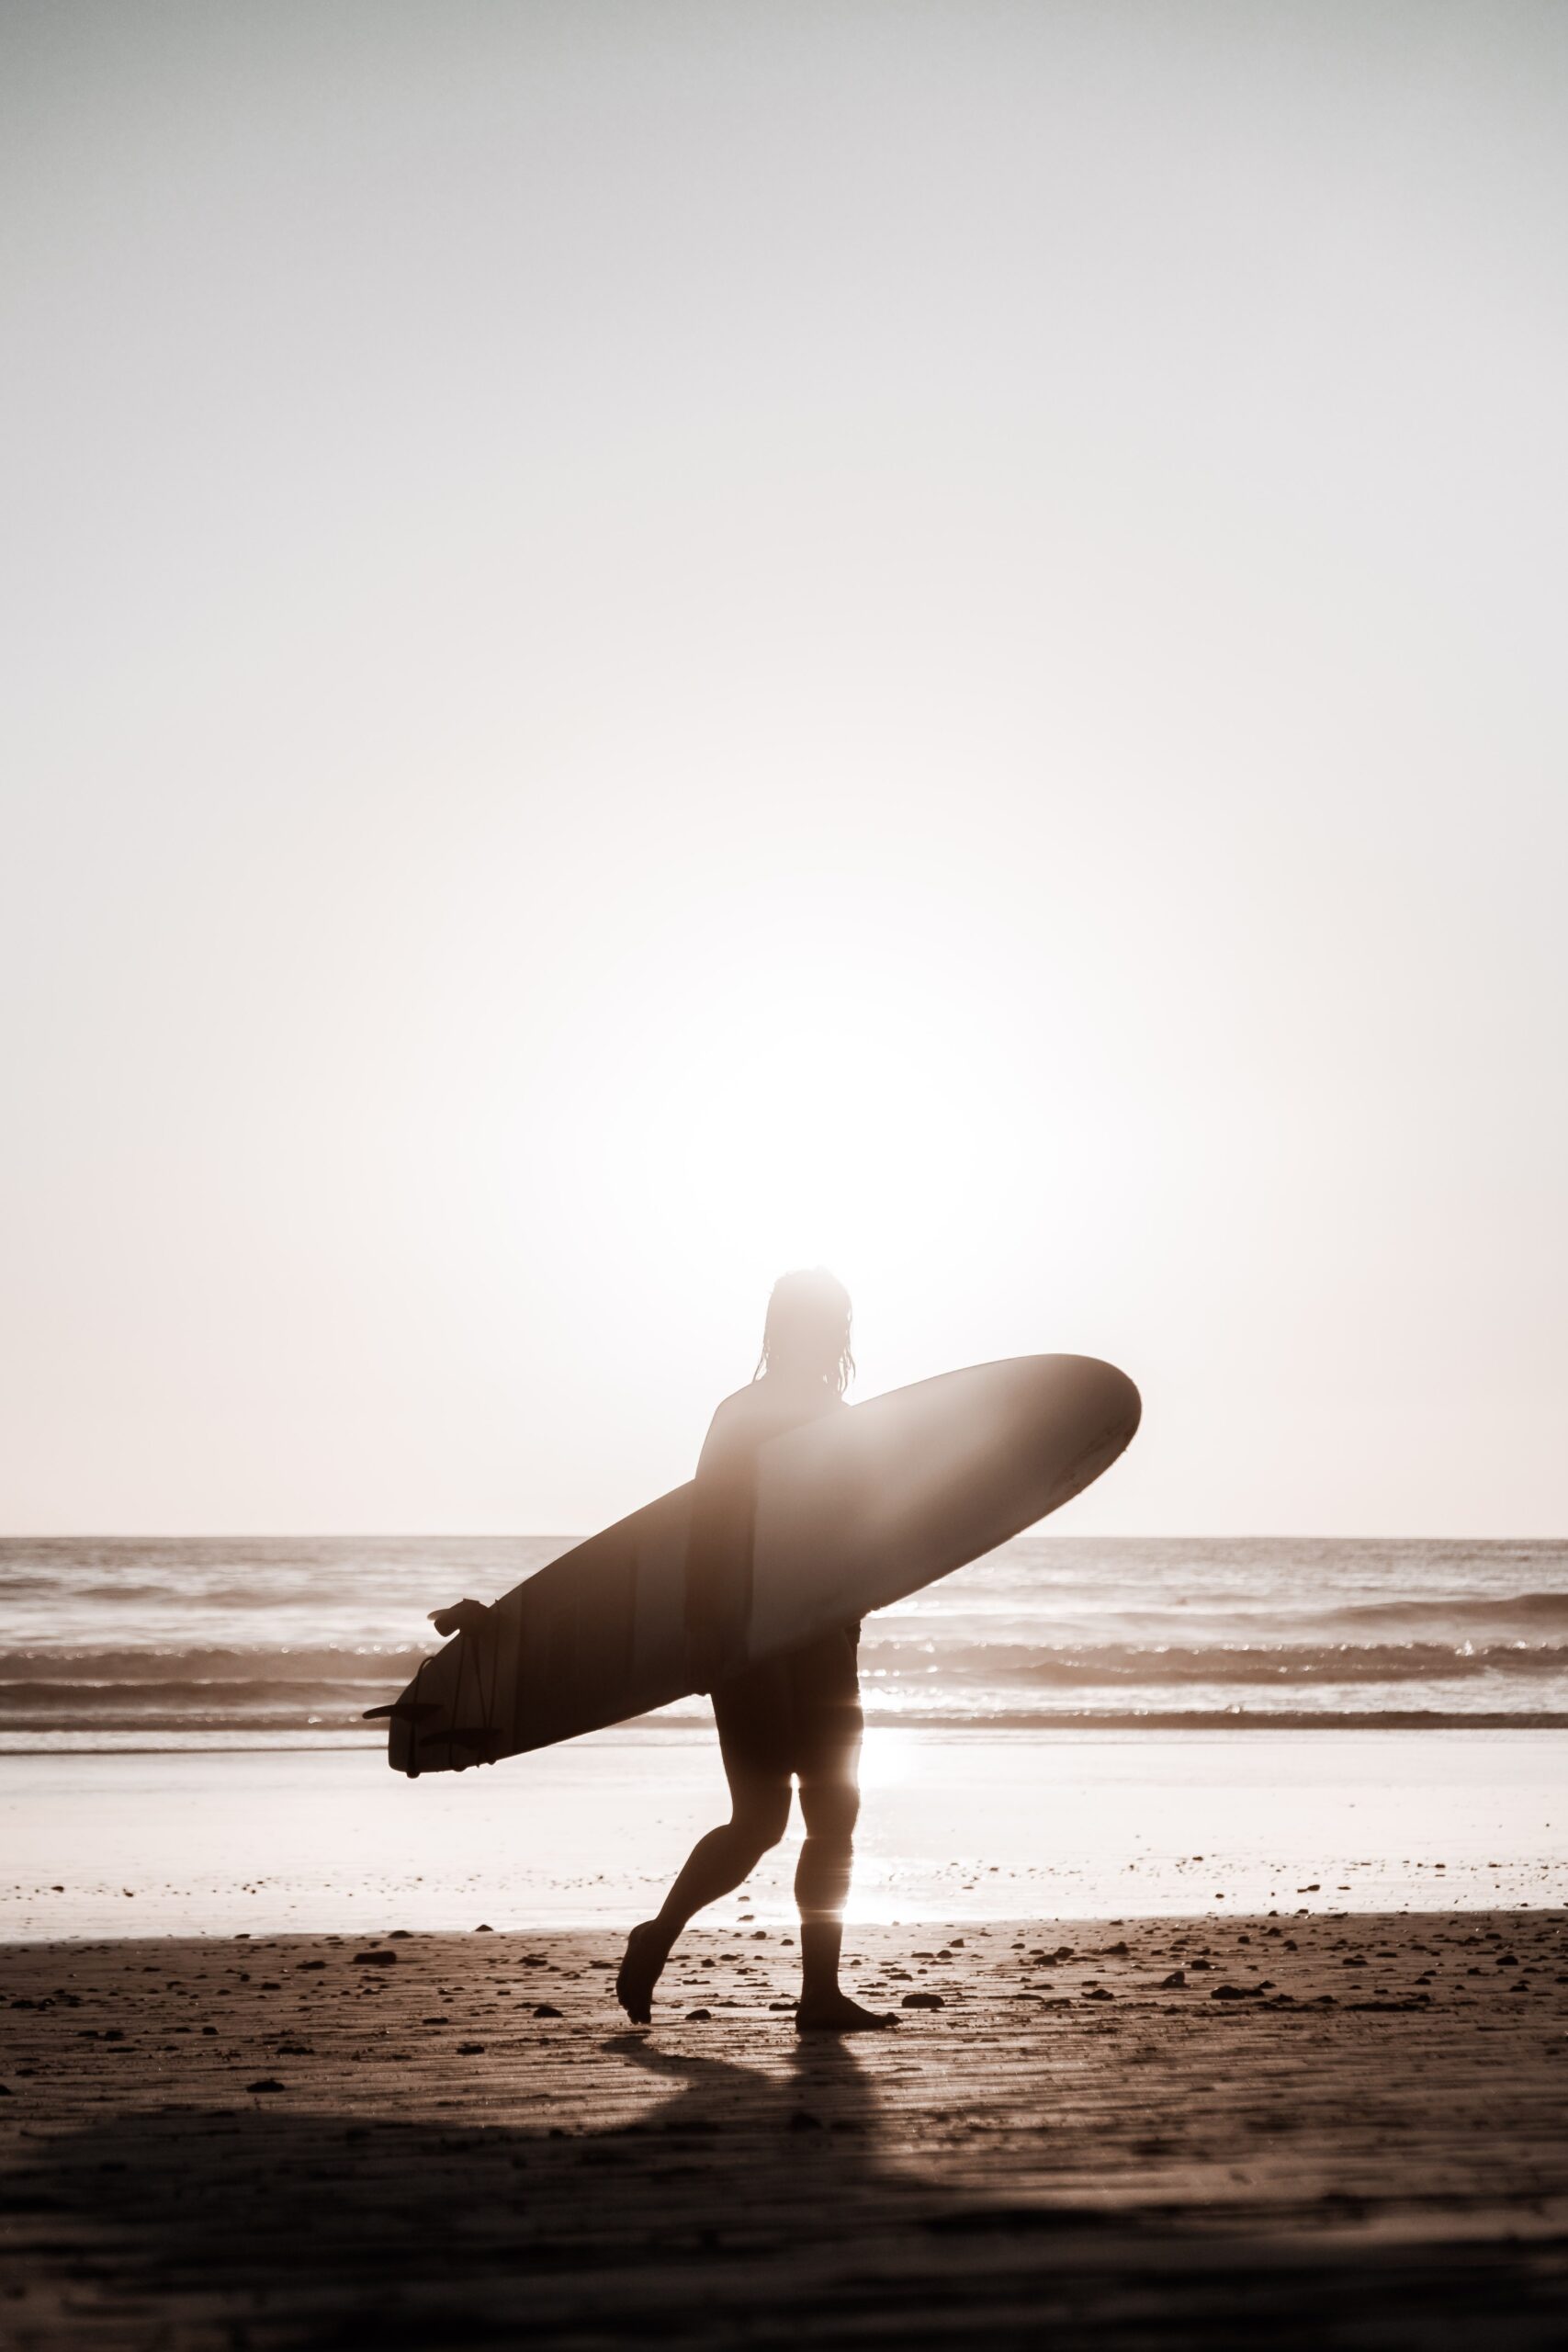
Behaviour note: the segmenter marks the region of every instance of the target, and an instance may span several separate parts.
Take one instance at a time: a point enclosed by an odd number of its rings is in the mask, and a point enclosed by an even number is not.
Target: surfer
[[[859,1623],[846,1624],[786,1655],[723,1678],[720,1665],[744,1624],[749,1605],[756,1457],[766,1440],[841,1408],[852,1371],[850,1295],[834,1277],[818,1268],[781,1276],[769,1299],[761,1358],[751,1382],[718,1405],[698,1462],[684,1606],[700,1688],[710,1690],[731,1802],[731,1818],[698,1840],[657,1916],[632,1929],[617,1978],[617,1997],[635,2023],[649,2022],[652,1992],[679,1936],[698,1911],[738,1888],[785,1831],[796,1780],[806,1832],[794,1888],[801,1919],[802,1984],[795,2021],[802,2030],[858,2031],[897,2023],[856,2003],[839,1985],[842,1923],[859,1805],[858,1760],[863,1724],[858,1681]]]

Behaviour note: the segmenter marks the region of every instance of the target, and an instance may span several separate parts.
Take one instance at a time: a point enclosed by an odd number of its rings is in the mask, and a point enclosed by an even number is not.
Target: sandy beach
[[[489,2344],[1148,2345],[1557,2346],[1568,2325],[1568,1739],[1558,1730],[874,1731],[867,1740],[846,1981],[897,2029],[836,2047],[795,2036],[797,1826],[680,1950],[647,2032],[628,2028],[612,1996],[622,1939],[726,1800],[711,1731],[623,1728],[477,1772],[404,1781],[373,1744],[9,1754],[0,1760],[0,2095],[9,2334],[22,2352]]]
[[[628,2030],[611,1995],[615,1943],[597,1932],[117,1939],[5,1947],[4,2164],[7,2335],[21,2352],[105,2346],[692,2343],[1169,2345],[1557,2346],[1568,2326],[1568,1917],[1498,1913],[974,1922],[946,1931],[864,1927],[853,1936],[855,1988],[902,2019],[888,2035],[829,2045],[795,2036],[791,1932],[739,1919],[689,1939],[666,1979],[651,2031]]]

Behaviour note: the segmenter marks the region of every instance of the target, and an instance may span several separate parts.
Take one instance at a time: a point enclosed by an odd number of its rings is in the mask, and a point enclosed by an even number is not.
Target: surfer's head
[[[772,1373],[796,1378],[818,1377],[841,1395],[854,1374],[854,1362],[851,1351],[852,1304],[847,1289],[829,1272],[821,1267],[787,1272],[774,1283],[766,1315],[761,1351],[754,1377]]]

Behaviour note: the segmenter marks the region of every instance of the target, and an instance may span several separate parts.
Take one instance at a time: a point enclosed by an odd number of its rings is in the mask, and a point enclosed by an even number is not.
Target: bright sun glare
[[[642,1148],[638,1227],[723,1256],[762,1250],[780,1264],[823,1261],[871,1273],[965,1247],[976,1205],[997,1192],[996,1106],[1007,1097],[999,1041],[930,953],[911,955],[907,943],[860,941],[852,960],[834,956],[780,989],[767,964],[712,966],[703,943],[682,965],[660,971],[636,1014],[634,1035],[626,1040],[621,1114]]]

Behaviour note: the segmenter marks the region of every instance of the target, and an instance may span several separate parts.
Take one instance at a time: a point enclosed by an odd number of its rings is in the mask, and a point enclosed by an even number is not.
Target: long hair
[[[819,1267],[787,1272],[775,1282],[768,1305],[761,1348],[753,1381],[782,1362],[818,1370],[821,1379],[841,1396],[852,1378],[855,1368],[851,1347],[852,1311],[849,1292],[827,1269]]]

